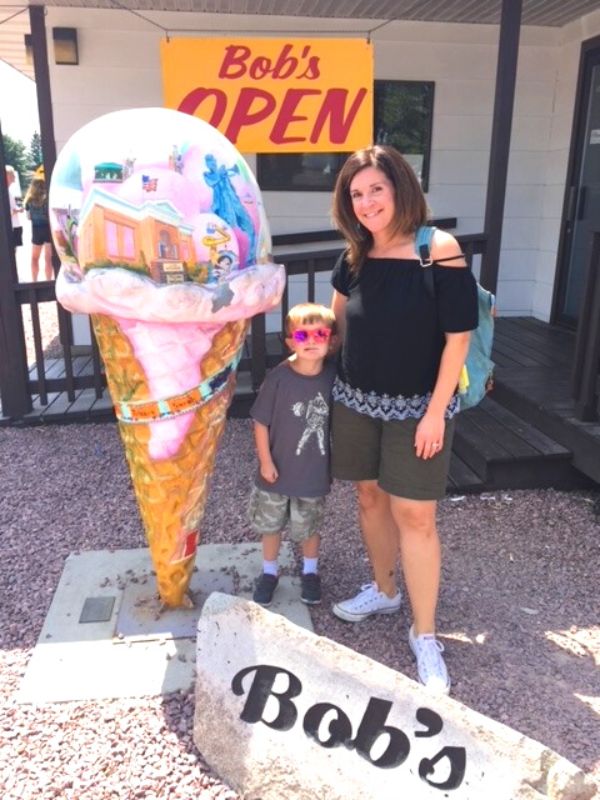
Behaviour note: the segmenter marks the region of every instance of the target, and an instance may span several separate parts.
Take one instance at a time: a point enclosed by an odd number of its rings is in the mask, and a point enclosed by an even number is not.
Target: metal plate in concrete
[[[148,549],[133,550],[99,551],[71,554],[68,558],[37,643],[32,654],[18,694],[18,701],[24,703],[42,703],[62,701],[159,695],[178,690],[187,690],[193,685],[195,670],[195,624],[190,627],[190,620],[178,621],[178,615],[189,613],[173,609],[171,621],[160,630],[153,629],[152,619],[137,618],[134,613],[137,593],[150,597],[156,591]],[[226,545],[200,545],[197,557],[198,569],[191,586],[198,604],[192,613],[197,620],[208,589],[212,591],[221,580],[227,580],[236,595],[251,598],[254,582],[262,567],[260,544]],[[270,610],[282,614],[295,623],[312,630],[308,609],[300,601],[300,578],[283,576]],[[90,597],[113,606],[111,615],[97,614],[100,619],[83,624],[79,621],[85,602]],[[124,602],[132,609],[131,633],[117,637],[117,620],[125,619],[120,612]],[[289,545],[283,545],[279,564],[285,572],[294,569],[293,553]],[[189,631],[189,637],[179,638],[182,630]]]
[[[110,621],[117,597],[89,597],[85,599],[79,619],[80,624],[88,623],[105,622]]]

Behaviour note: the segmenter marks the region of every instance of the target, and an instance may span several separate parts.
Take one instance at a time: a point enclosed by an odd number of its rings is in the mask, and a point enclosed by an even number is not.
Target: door
[[[600,45],[584,52],[579,84],[580,90],[579,112],[575,127],[571,166],[564,213],[562,242],[555,320],[576,328],[579,316],[586,274],[591,252],[591,231],[600,229]]]

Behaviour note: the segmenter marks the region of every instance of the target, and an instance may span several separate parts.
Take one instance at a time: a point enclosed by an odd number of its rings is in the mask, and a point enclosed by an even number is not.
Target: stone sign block
[[[446,697],[433,697],[413,680],[326,638],[315,635],[249,601],[214,592],[207,600],[198,623],[196,705],[193,740],[203,756],[220,777],[248,800],[369,800],[398,800],[403,797],[412,800],[544,800],[589,800],[595,791],[578,768],[539,743]]]

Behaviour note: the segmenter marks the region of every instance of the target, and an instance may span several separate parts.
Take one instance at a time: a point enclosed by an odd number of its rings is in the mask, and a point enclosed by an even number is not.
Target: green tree
[[[43,158],[41,140],[40,134],[36,131],[33,135],[31,141],[28,154],[28,162],[27,166],[30,171],[33,171],[43,163]]]
[[[3,133],[3,141],[5,161],[7,165],[13,166],[18,173],[21,181],[21,186],[23,186],[23,180],[27,171],[27,150],[26,146],[22,141],[13,139],[9,136]]]

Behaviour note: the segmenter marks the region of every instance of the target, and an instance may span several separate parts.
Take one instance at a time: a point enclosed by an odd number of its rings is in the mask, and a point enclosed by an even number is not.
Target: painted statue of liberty
[[[232,168],[228,168],[223,165],[219,166],[214,154],[206,154],[205,163],[208,169],[204,173],[204,177],[208,186],[213,188],[213,196],[211,211],[233,227],[239,227],[249,238],[249,256],[253,261],[256,256],[255,248],[256,238],[254,227],[250,215],[243,205],[230,180],[230,175],[239,174],[239,168],[237,164]]]

